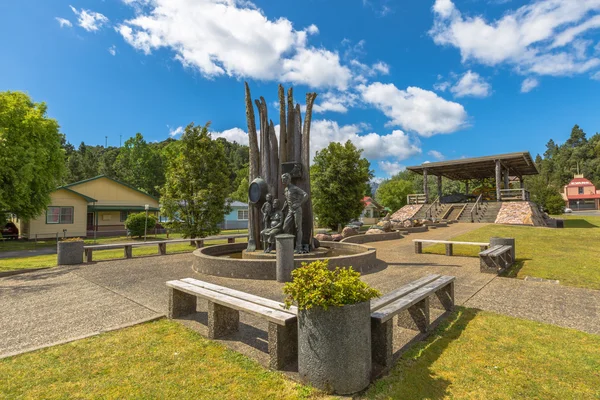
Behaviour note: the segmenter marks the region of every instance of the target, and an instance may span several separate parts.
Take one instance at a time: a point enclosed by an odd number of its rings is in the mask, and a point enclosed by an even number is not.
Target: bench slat
[[[482,257],[490,256],[491,253],[497,250],[502,246],[498,245],[495,245],[479,253],[479,256],[484,256]]]
[[[235,235],[217,236],[211,236],[202,238],[186,239],[177,239],[157,241],[143,242],[137,242],[121,243],[98,245],[88,245],[84,246],[84,249],[94,249],[98,250],[105,249],[115,249],[122,248],[125,246],[131,246],[136,247],[148,245],[155,245],[163,243],[182,243],[194,241],[200,241],[221,240],[233,238],[242,238],[248,236],[245,234],[233,234]]]
[[[489,243],[477,242],[472,242],[450,241],[443,240],[421,239],[413,239],[413,242],[429,243],[440,244],[449,244],[466,245],[487,246],[489,246]]]
[[[495,257],[496,257],[506,252],[507,252],[511,251],[512,247],[507,245],[503,245],[505,246],[501,246],[490,254],[490,256]]]
[[[383,307],[392,302],[400,297],[404,296],[413,291],[439,278],[441,276],[437,274],[431,274],[411,282],[391,292],[387,293],[379,298],[375,299],[371,301],[371,313]]]
[[[455,280],[455,277],[451,276],[443,276],[420,288],[374,312],[371,314],[371,318],[378,320],[382,323],[387,321],[397,314],[436,292],[438,290]]]
[[[271,308],[294,315],[297,315],[297,306],[291,306],[289,310],[283,308],[283,303],[257,296],[244,292],[199,280],[192,278],[184,278],[186,279],[181,279],[181,281],[200,287],[217,292],[234,297],[254,303],[263,306]]]
[[[189,294],[197,296],[221,305],[227,307],[242,311],[265,318],[269,321],[284,326],[296,320],[296,316],[289,313],[262,306],[254,303],[197,286],[184,282],[175,280],[166,282],[167,286],[171,287]]]

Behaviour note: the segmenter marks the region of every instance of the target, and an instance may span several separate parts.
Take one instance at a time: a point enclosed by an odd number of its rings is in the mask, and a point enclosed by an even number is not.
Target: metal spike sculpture
[[[281,84],[278,91],[280,111],[279,115],[280,131],[279,144],[276,137],[273,121],[268,119],[267,105],[263,97],[255,101],[259,116],[260,137],[257,136],[255,114],[249,87],[245,82],[245,98],[249,140],[249,220],[248,224],[249,234],[247,251],[255,251],[264,248],[260,238],[261,226],[261,208],[265,201],[267,193],[284,204],[284,189],[281,178],[282,174],[287,173],[291,174],[293,184],[308,194],[308,199],[302,206],[302,244],[296,243],[296,249],[301,247],[307,251],[312,250],[313,236],[313,218],[310,185],[310,129],[313,106],[317,93],[306,93],[306,114],[303,122],[299,104],[294,105],[293,88],[289,88],[287,94],[287,116],[286,112],[286,101],[284,88]]]

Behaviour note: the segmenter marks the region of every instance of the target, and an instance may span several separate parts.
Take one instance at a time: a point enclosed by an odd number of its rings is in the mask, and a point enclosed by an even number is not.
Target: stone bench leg
[[[388,367],[392,365],[393,349],[393,319],[390,319],[383,323],[371,320],[371,336],[372,358],[372,362],[376,363],[384,367]]]
[[[196,248],[202,248],[204,245],[204,240],[196,240]]]
[[[93,254],[93,250],[91,249],[85,249],[86,262],[92,262]]]
[[[296,361],[298,356],[298,327],[297,322],[291,323],[285,326],[279,325],[269,321],[268,332],[269,366],[272,369],[280,370],[290,363]]]
[[[452,256],[453,254],[453,245],[454,244],[449,243],[445,244],[445,250],[446,256]]]
[[[454,292],[455,294],[454,282],[452,282],[447,285],[436,292],[435,295],[430,297],[430,303],[431,307],[438,309],[443,309],[449,311],[453,309],[454,305]]]
[[[498,272],[498,268],[494,261],[492,257],[486,256],[480,256],[480,272],[484,273],[488,273],[497,274]]]
[[[166,243],[159,243],[158,246],[159,254],[162,255],[166,255]]]
[[[429,296],[408,308],[405,312],[401,312],[398,316],[398,326],[409,329],[418,330],[421,332],[428,332],[430,324],[429,301]]]
[[[480,245],[480,250],[481,252],[486,250],[488,247],[489,246],[483,245],[481,247]]]
[[[208,300],[208,337],[211,339],[215,339],[237,331],[239,328],[239,311],[218,304]]]
[[[235,238],[228,238],[227,240],[228,244],[236,243],[235,242]]]
[[[124,257],[127,258],[132,258],[132,246],[125,246],[124,249]]]
[[[415,242],[415,253],[418,254],[422,254],[422,242]]]
[[[196,308],[197,300],[196,296],[183,292],[173,288],[168,288],[168,318],[172,319],[188,315],[196,312]]]

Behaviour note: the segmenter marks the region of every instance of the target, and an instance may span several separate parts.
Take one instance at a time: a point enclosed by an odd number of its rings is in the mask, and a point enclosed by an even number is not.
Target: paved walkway
[[[214,277],[194,273],[191,267],[193,255],[188,253],[101,262],[0,278],[0,357],[60,343],[160,317],[167,312],[167,295],[165,280],[193,277],[278,300],[282,299],[282,284],[272,281],[248,280]],[[454,224],[447,228],[441,228],[424,233],[412,234],[403,239],[369,244],[377,249],[380,262],[370,273],[364,275],[365,280],[385,293],[407,282],[429,273],[439,273],[457,276],[456,299],[457,304],[600,334],[600,291],[572,288],[558,285],[503,278],[479,272],[479,260],[474,258],[421,254],[415,254],[411,238],[446,239],[479,227],[479,224]],[[243,314],[241,320],[259,341],[260,345],[252,345],[260,352],[266,351],[264,327]],[[204,329],[206,314],[201,312],[197,321],[189,321],[198,330]],[[226,343],[235,348],[235,339]]]

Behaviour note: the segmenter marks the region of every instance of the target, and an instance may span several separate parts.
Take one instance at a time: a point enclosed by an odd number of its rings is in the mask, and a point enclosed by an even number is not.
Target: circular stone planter
[[[59,241],[57,245],[57,265],[71,265],[80,264],[83,262],[84,246],[84,241],[83,240],[79,241]]]
[[[330,307],[326,310],[319,308],[298,311],[298,368],[300,377],[317,388],[330,393],[343,394],[349,394],[357,392],[367,387],[370,381],[371,363],[370,301],[339,307]]]

